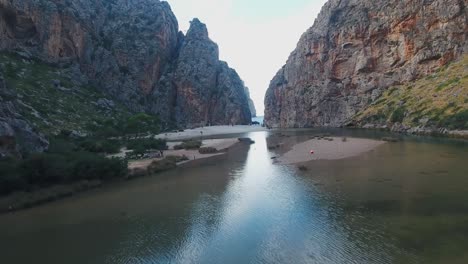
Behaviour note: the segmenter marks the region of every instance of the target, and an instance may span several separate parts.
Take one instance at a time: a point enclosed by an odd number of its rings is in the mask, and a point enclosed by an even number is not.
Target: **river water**
[[[194,166],[107,187],[54,203],[13,214],[0,216],[0,241],[1,263],[10,264],[42,263],[46,264],[161,263],[395,263],[468,263],[468,144],[461,141],[421,138],[405,138],[402,142],[385,144],[370,152],[357,157],[334,161],[317,161],[307,164],[309,171],[301,172],[294,166],[275,165],[271,158],[278,154],[267,149],[267,141],[277,138],[266,131],[248,134],[257,143],[250,146],[239,146],[224,156],[204,161]],[[333,135],[374,138],[383,136],[377,132],[334,130]],[[288,140],[302,142],[318,131],[303,130],[282,132],[291,135]]]

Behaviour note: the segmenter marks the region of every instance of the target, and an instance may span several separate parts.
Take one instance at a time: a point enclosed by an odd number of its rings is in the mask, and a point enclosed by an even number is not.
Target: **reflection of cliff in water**
[[[308,130],[257,132],[248,134],[256,143],[252,145],[239,145],[226,155],[207,160],[152,177],[144,178],[14,214],[0,216],[0,248],[10,249],[1,256],[3,261],[9,263],[137,263],[429,263],[433,260],[446,263],[466,263],[465,251],[468,244],[468,235],[465,227],[468,220],[468,180],[466,176],[467,144],[461,141],[427,138],[404,138],[402,142],[386,144],[368,153],[348,159],[305,163],[308,171],[301,171],[295,166],[276,165],[272,158],[279,155],[290,144],[300,143],[319,133],[331,133],[335,136],[365,136],[365,130]],[[275,142],[283,143],[279,149],[267,149]],[[368,131],[368,138],[379,138],[375,131]],[[57,249],[52,254],[50,248]]]

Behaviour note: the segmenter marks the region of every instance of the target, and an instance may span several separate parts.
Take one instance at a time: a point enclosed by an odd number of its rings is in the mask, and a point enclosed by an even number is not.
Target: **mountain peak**
[[[207,26],[203,23],[197,18],[194,18],[190,23],[190,27],[187,33],[187,38],[201,38],[205,39],[209,38],[208,35],[208,31]]]

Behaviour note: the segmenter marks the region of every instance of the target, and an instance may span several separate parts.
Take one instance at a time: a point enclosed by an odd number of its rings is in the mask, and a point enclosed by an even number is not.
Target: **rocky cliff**
[[[191,26],[182,42],[176,63],[172,82],[175,84],[175,97],[176,113],[175,115],[177,123],[202,125],[209,124],[215,125],[228,124],[249,124],[251,119],[251,115],[248,102],[249,99],[244,89],[244,84],[236,72],[232,69],[228,67],[227,63],[220,61],[218,47],[214,42],[209,39],[206,26],[197,19],[195,19],[191,22]]]
[[[374,102],[390,87],[411,82],[429,75],[453,61],[457,60],[468,51],[467,37],[468,31],[466,0],[372,0],[331,0],[324,7],[313,25],[301,38],[296,49],[290,56],[286,64],[277,74],[272,81],[265,98],[265,123],[272,127],[344,126],[353,122],[353,117]],[[399,105],[405,105],[404,100]],[[394,108],[388,111],[398,111]]]
[[[17,112],[16,99],[16,95],[6,86],[1,68],[0,68],[0,158],[9,155],[19,156],[23,153],[30,152],[40,152],[47,148],[48,142],[43,136],[32,128]],[[21,145],[17,143],[21,141]]]
[[[111,99],[122,103],[133,112],[145,112],[157,115],[169,126],[186,127],[209,123],[214,124],[246,124],[250,122],[250,112],[248,106],[248,98],[244,91],[244,86],[238,75],[223,62],[219,61],[217,45],[209,39],[206,27],[199,20],[194,20],[186,36],[179,31],[178,23],[167,2],[154,0],[0,0],[0,50],[18,52],[25,56],[38,59],[49,64],[64,67],[76,66],[75,83],[87,83],[97,88]]]
[[[257,113],[256,108],[254,102],[250,97],[250,91],[248,87],[245,87],[245,91],[249,99],[249,106],[252,117],[257,117]]]

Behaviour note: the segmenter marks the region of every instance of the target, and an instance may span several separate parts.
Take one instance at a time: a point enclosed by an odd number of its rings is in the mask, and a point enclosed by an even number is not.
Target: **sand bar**
[[[294,164],[317,160],[334,160],[343,159],[359,155],[372,150],[386,142],[376,140],[356,138],[347,138],[344,143],[342,138],[332,138],[333,141],[314,139],[298,144],[294,145],[292,149],[277,159],[278,164]],[[311,150],[313,150],[315,154],[310,154]]]
[[[192,129],[189,129],[182,132],[172,133],[166,133],[157,135],[156,138],[165,139],[169,141],[180,140],[184,140],[188,139],[212,136],[225,135],[246,133],[250,132],[265,131],[266,129],[260,126],[239,125],[237,126],[215,126]]]
[[[188,162],[194,160],[202,159],[225,154],[228,149],[234,145],[239,142],[237,138],[231,138],[229,139],[215,139],[203,140],[203,144],[202,147],[211,147],[215,148],[220,152],[211,154],[200,154],[198,150],[184,150],[186,149],[178,150],[174,150],[174,146],[182,142],[169,142],[168,144],[169,150],[164,151],[165,156],[185,156],[189,158]],[[139,168],[143,169],[148,167],[153,161],[162,160],[158,158],[152,159],[147,159],[135,161],[131,161],[128,165],[129,169],[134,169]]]

